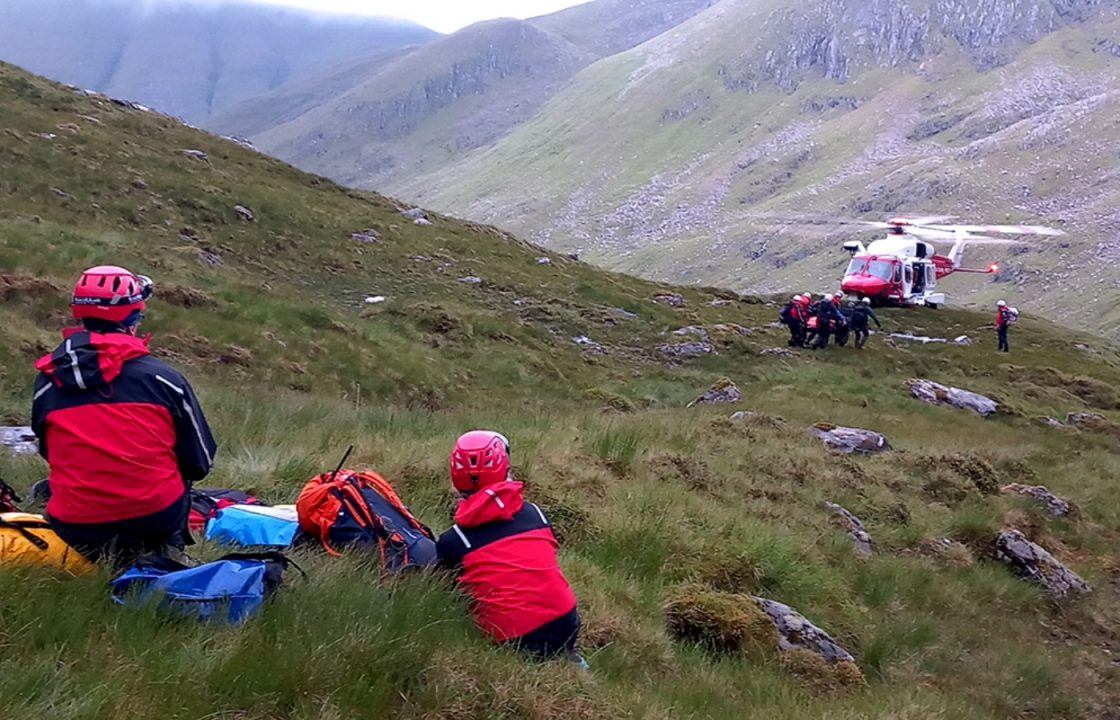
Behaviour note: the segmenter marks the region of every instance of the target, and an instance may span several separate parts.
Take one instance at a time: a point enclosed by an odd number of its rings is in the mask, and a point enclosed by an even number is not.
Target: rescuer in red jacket
[[[109,555],[123,563],[140,554],[183,548],[188,539],[186,532],[190,485],[208,475],[217,447],[191,386],[177,371],[149,354],[148,339],[136,335],[153,288],[150,280],[115,266],[99,266],[84,272],[73,293],[72,312],[82,326],[64,331],[62,345],[38,361],[31,424],[38,439],[40,452],[50,466],[47,520],[62,539],[93,561]]]
[[[437,547],[440,564],[458,571],[458,583],[471,599],[472,611],[478,626],[495,641],[515,646],[538,658],[566,657],[586,667],[578,652],[579,616],[576,596],[559,567],[557,555],[558,544],[543,510],[523,499],[523,484],[510,479],[509,442],[499,433],[475,430],[460,437],[450,457],[451,482],[462,498],[455,513],[455,525],[438,539]]]

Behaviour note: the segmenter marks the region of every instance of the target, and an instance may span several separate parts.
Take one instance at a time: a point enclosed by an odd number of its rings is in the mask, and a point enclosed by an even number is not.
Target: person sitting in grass
[[[60,538],[93,562],[106,556],[122,564],[146,552],[179,553],[188,541],[189,487],[209,473],[217,447],[193,390],[180,373],[149,354],[148,339],[137,336],[152,289],[151,280],[114,265],[88,269],[77,282],[72,298],[72,314],[82,326],[64,331],[62,345],[38,361],[32,412],[32,428],[38,439],[40,453],[50,466],[47,520]]]
[[[523,499],[523,484],[511,479],[509,443],[503,435],[489,431],[473,431],[460,436],[450,456],[451,483],[461,497],[454,515],[455,524],[437,540],[439,564],[456,572],[459,585],[469,596],[475,621],[483,632],[497,642],[514,646],[537,659],[566,658],[586,668],[578,649],[580,622],[576,597],[559,566],[557,555],[558,544],[544,511]]]

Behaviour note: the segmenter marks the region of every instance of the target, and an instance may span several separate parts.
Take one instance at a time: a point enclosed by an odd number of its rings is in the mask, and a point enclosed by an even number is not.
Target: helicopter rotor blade
[[[950,231],[961,231],[967,233],[990,233],[1020,235],[1033,235],[1055,237],[1065,235],[1063,231],[1043,226],[1019,225],[944,225],[933,224],[925,226],[931,229]]]

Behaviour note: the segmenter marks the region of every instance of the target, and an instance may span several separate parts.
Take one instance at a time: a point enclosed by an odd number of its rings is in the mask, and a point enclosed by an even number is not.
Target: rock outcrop
[[[808,650],[831,662],[854,662],[854,657],[827,633],[795,610],[779,602],[758,597],[752,598],[771,620],[779,634],[779,647],[781,651]]]
[[[38,450],[37,439],[30,427],[22,426],[0,426],[0,446],[7,448],[13,455],[26,455],[35,454]]]
[[[694,342],[676,343],[659,345],[657,349],[659,353],[667,357],[675,359],[690,359],[710,355],[718,354],[712,344],[706,341],[698,341]]]
[[[1044,486],[1035,486],[1012,483],[1001,488],[1003,492],[1030,497],[1042,504],[1047,512],[1054,517],[1066,517],[1074,510],[1074,506],[1068,501],[1055,495]]]
[[[865,454],[870,454],[888,451],[892,449],[885,436],[873,431],[855,428],[841,427],[822,423],[814,426],[809,429],[810,434],[821,439],[829,449],[846,454],[856,453]]]
[[[742,391],[732,381],[726,378],[722,378],[713,385],[707,392],[691,402],[686,406],[690,408],[700,404],[733,404],[742,401]]]
[[[1005,529],[1000,532],[996,540],[996,558],[1008,565],[1014,574],[1023,579],[1040,584],[1054,600],[1061,601],[1088,593],[1091,589],[1087,582],[1055,558],[1045,549],[1025,537],[1019,530]]]
[[[926,379],[912,379],[906,383],[912,396],[931,405],[945,405],[960,409],[971,410],[985,417],[998,413],[999,407],[998,402],[983,395],[954,387],[946,386]]]
[[[679,294],[668,292],[660,292],[653,295],[654,302],[664,304],[675,308],[679,308],[685,306],[685,298]]]
[[[826,501],[824,506],[831,510],[847,524],[849,534],[853,541],[857,552],[861,555],[869,557],[873,554],[873,540],[862,523],[857,517],[838,504]]]

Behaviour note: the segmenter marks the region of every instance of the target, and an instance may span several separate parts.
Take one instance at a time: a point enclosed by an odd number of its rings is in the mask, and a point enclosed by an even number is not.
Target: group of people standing
[[[823,349],[828,346],[831,338],[835,337],[837,344],[844,346],[852,333],[855,337],[855,348],[862,350],[870,334],[869,324],[873,321],[881,329],[881,324],[871,305],[871,298],[863,298],[846,310],[844,306],[845,295],[841,292],[822,294],[815,302],[811,293],[795,295],[781,310],[781,322],[789,327],[790,333],[789,346]]]

